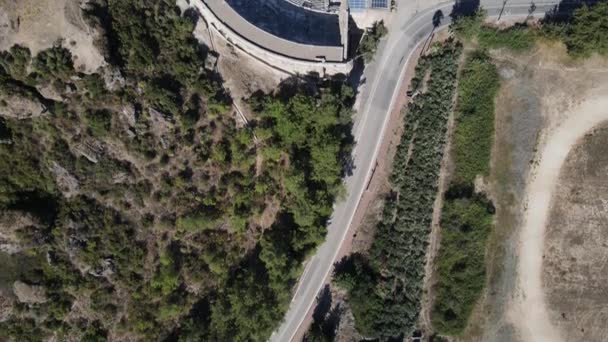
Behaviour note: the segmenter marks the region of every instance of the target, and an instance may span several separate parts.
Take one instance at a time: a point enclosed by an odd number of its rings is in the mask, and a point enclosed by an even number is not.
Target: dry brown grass
[[[538,157],[538,151],[555,129],[581,104],[600,95],[602,89],[608,88],[608,61],[595,57],[585,61],[576,61],[568,57],[563,46],[542,43],[535,47],[531,52],[517,55],[503,51],[492,54],[499,69],[502,80],[502,87],[496,101],[496,131],[490,182],[497,211],[495,229],[488,245],[487,282],[486,293],[474,312],[470,325],[460,340],[467,341],[514,341],[520,338],[508,315],[511,299],[519,295],[516,282],[518,257],[518,234],[521,228],[524,210],[523,202],[526,197],[526,187],[529,180],[529,174]]]
[[[605,294],[608,290],[608,231],[606,227],[608,220],[608,155],[606,151],[608,140],[608,125],[604,124],[602,128],[598,128],[580,140],[579,144],[569,152],[566,162],[562,168],[555,194],[546,233],[543,280],[545,285],[549,311],[553,324],[557,325],[563,333],[566,341],[603,341],[608,333],[608,298]]]
[[[94,41],[98,34],[87,26],[83,19],[79,0],[0,0],[0,50],[5,50],[16,44],[26,46],[35,54],[58,43],[69,49],[75,57],[75,66],[81,70],[91,72],[105,64],[103,57],[95,46]]]

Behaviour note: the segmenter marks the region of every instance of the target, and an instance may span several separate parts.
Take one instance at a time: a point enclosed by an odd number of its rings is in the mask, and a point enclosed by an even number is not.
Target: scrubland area
[[[287,80],[273,93],[256,92],[243,101],[253,115],[247,126],[234,114],[233,100],[216,70],[205,63],[209,50],[192,36],[199,16],[190,11],[182,13],[172,0],[138,1],[91,1],[79,9],[59,1],[48,9],[48,19],[59,18],[70,12],[94,41],[86,50],[103,56],[104,62],[80,67],[82,56],[70,41],[59,41],[34,47],[21,40],[23,26],[2,41],[9,45],[0,54],[0,304],[0,336],[13,341],[66,340],[265,340],[283,317],[304,260],[322,240],[335,198],[343,192],[342,178],[350,159],[352,140],[350,133],[353,90],[341,81],[296,78]],[[2,14],[17,24],[24,9],[17,3],[2,2]],[[26,41],[54,40],[53,31],[29,30]],[[29,1],[23,6],[35,8]]]
[[[238,79],[238,54],[209,66],[210,50],[193,36],[198,16],[168,0],[95,0],[78,7],[75,2],[0,2],[0,302],[0,335],[10,341],[75,340],[151,340],[190,341],[267,340],[284,315],[304,261],[323,240],[335,200],[344,194],[342,179],[351,166],[351,119],[354,91],[341,80],[298,77],[283,80],[273,92],[277,78],[243,83],[257,66],[252,62]],[[433,341],[601,340],[606,333],[605,276],[606,244],[605,163],[608,80],[608,2],[581,8],[568,15],[501,28],[485,22],[483,11],[459,18],[451,28],[452,36],[430,45],[421,56],[409,89],[413,97],[403,109],[402,133],[394,151],[388,191],[376,203],[364,244],[337,265],[331,290],[346,299],[347,316],[360,338],[406,338],[418,332]],[[369,62],[385,30],[378,23],[363,43],[360,56]],[[304,339],[314,341],[336,338],[335,327],[318,321]],[[241,121],[234,108],[235,99],[246,108],[250,123]]]
[[[576,225],[554,218],[557,203],[575,195],[565,196],[560,182],[551,183],[543,172],[543,161],[554,157],[554,141],[580,117],[589,131],[603,120],[602,101],[606,93],[607,75],[605,17],[608,5],[604,2],[592,7],[582,7],[566,16],[544,18],[542,22],[531,21],[511,26],[496,26],[485,21],[483,12],[461,18],[450,28],[466,48],[459,70],[453,110],[454,122],[443,170],[445,174],[445,193],[436,194],[438,176],[422,177],[398,162],[401,154],[414,161],[418,152],[403,137],[397,151],[391,177],[392,190],[382,201],[384,210],[375,227],[371,247],[344,260],[334,277],[335,285],[349,290],[347,298],[352,308],[357,329],[366,337],[410,336],[419,327],[427,339],[471,341],[597,340],[603,330],[594,328],[605,320],[601,299],[594,300],[601,291],[599,272],[588,272],[592,260],[600,260],[604,254],[598,244],[606,243],[605,239],[594,240],[594,247],[583,253],[557,238]],[[402,239],[412,239],[412,235],[423,237],[417,246],[425,246],[433,240],[430,268],[424,292],[409,290],[413,297],[399,298],[394,294],[405,286],[390,278],[391,272],[376,266],[397,263],[403,279],[420,283],[419,269],[408,262],[419,258]],[[562,215],[573,215],[572,221],[592,215],[596,219],[588,222],[591,236],[599,237],[593,227],[604,221],[596,215],[598,204],[577,202],[574,216],[563,203]],[[427,189],[431,195],[430,202],[402,197],[398,180],[415,176],[417,187],[408,194]],[[407,222],[423,216],[418,222],[423,229],[414,234],[409,230],[400,229],[398,222]],[[548,223],[535,224],[545,212],[530,206],[542,203],[552,207]],[[429,236],[433,202],[435,214],[439,215],[437,236]],[[420,98],[414,98],[404,116],[406,132],[412,112]],[[374,302],[389,303],[394,300],[407,309],[399,312],[387,304],[372,306]],[[374,248],[386,240],[390,241],[379,260]],[[387,292],[372,284],[393,284]],[[589,264],[579,271],[576,260]],[[553,172],[560,169],[561,163],[550,164]],[[546,241],[539,237],[546,228],[549,232]],[[558,282],[569,272],[571,282]],[[407,263],[398,257],[402,252],[408,256]],[[412,89],[425,81],[414,79]],[[562,231],[551,225],[561,221]],[[427,84],[436,85],[431,74]],[[566,153],[573,146],[564,144]],[[402,317],[413,317],[406,323]]]

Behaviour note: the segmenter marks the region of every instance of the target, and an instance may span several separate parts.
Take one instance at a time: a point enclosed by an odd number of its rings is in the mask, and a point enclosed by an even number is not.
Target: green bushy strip
[[[393,190],[386,200],[381,220],[377,226],[377,233],[369,254],[369,262],[359,258],[354,262],[355,266],[338,268],[335,277],[338,283],[349,290],[349,300],[354,314],[357,329],[366,336],[383,340],[411,334],[418,321],[425,259],[434,203],[437,192],[439,171],[444,149],[447,121],[452,109],[452,101],[455,90],[459,57],[461,53],[461,46],[453,42],[447,42],[443,47],[436,49],[434,53],[421,59],[417,68],[417,79],[423,79],[426,72],[430,73],[427,90],[408,105],[404,131],[398,147],[390,180]]]
[[[480,48],[485,49],[507,48],[516,51],[524,51],[533,47],[537,38],[542,37],[563,42],[572,56],[585,58],[595,53],[602,55],[608,55],[608,1],[602,0],[589,5],[582,2],[570,5],[579,6],[571,14],[555,13],[548,13],[542,23],[541,28],[520,24],[502,29],[484,24],[486,13],[483,9],[478,10],[475,14],[458,18],[450,27],[460,39],[477,41]]]
[[[437,263],[438,269],[438,275],[437,294],[432,316],[433,325],[437,331],[443,335],[457,335],[461,333],[485,284],[485,248],[487,239],[493,227],[492,205],[481,195],[469,197],[458,197],[446,200],[443,208],[441,224],[442,231],[440,252]]]
[[[498,29],[486,26],[482,26],[479,31],[477,37],[479,45],[482,48],[490,49],[505,48],[515,51],[524,51],[528,50],[534,46],[536,39],[536,35],[535,31],[524,25],[517,25],[502,29]]]
[[[452,24],[451,29],[459,38],[470,41],[475,40],[481,49],[492,49],[505,48],[516,51],[524,51],[530,49],[534,45],[536,38],[536,32],[524,24],[520,24],[502,29],[483,24],[487,13],[483,10],[479,10],[471,16],[464,16],[459,18]]]
[[[466,326],[467,321],[484,287],[485,281],[485,248],[487,239],[492,229],[494,208],[491,202],[482,193],[475,193],[474,182],[477,175],[488,175],[494,131],[494,100],[499,87],[499,79],[497,71],[488,56],[480,52],[475,52],[468,58],[460,76],[457,105],[455,112],[456,123],[453,141],[453,155],[455,166],[453,178],[446,194],[441,219],[441,244],[437,258],[438,272],[438,283],[436,287],[436,299],[432,314],[433,325],[438,332],[445,335],[459,335]]]
[[[454,178],[456,183],[472,184],[478,174],[489,175],[491,151],[493,142],[494,124],[494,100],[499,88],[499,76],[496,68],[488,56],[480,52],[475,52],[468,60],[462,71],[459,83],[458,100],[455,117],[457,121],[454,138],[454,156],[456,167]]]

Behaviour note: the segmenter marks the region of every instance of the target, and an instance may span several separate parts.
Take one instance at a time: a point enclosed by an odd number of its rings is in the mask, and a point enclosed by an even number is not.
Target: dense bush
[[[41,157],[36,148],[37,138],[31,125],[25,124],[19,125],[16,121],[0,119],[0,124],[3,128],[5,139],[11,143],[0,144],[0,171],[2,175],[0,179],[0,207],[27,206],[41,200],[40,204],[44,203],[45,199],[54,197],[57,191],[55,184],[45,167]],[[48,205],[47,208],[52,209],[54,205]]]
[[[505,48],[516,51],[524,51],[530,49],[534,44],[537,36],[536,31],[525,24],[518,24],[505,28],[499,28],[484,24],[486,13],[484,10],[479,10],[472,15],[460,17],[453,22],[450,28],[459,38],[469,41],[474,41],[483,49],[492,49]]]
[[[374,58],[375,53],[377,49],[380,39],[386,35],[388,31],[384,25],[384,21],[377,21],[373,23],[372,27],[367,29],[367,30],[363,36],[358,48],[357,53],[358,55],[363,57],[364,61],[367,63],[371,62]]]
[[[338,283],[349,289],[349,301],[353,309],[357,329],[364,335],[384,340],[410,335],[417,323],[420,307],[425,258],[440,167],[444,147],[448,116],[452,110],[452,100],[455,89],[458,64],[461,46],[453,42],[447,42],[443,47],[436,49],[434,53],[421,59],[417,68],[416,78],[422,80],[426,74],[431,74],[425,91],[408,105],[404,131],[396,153],[393,170],[391,176],[392,192],[386,199],[381,220],[378,224],[375,239],[371,247],[369,265],[356,266],[365,262],[357,258],[354,267],[338,268],[335,277]],[[369,267],[372,271],[359,271]]]
[[[22,47],[18,45],[14,45],[9,51],[4,51],[0,52],[0,64],[12,78],[19,80],[24,80],[27,76],[27,67],[29,66],[31,59],[31,54],[29,49]]]
[[[608,55],[608,36],[606,27],[608,26],[608,1],[596,1],[589,5],[584,1],[560,4],[555,13],[548,13],[542,23],[541,28],[527,26],[527,24],[519,24],[503,29],[484,24],[486,14],[485,10],[479,10],[472,15],[459,17],[451,26],[451,30],[456,33],[459,38],[476,41],[480,48],[506,48],[517,51],[525,51],[533,46],[537,38],[543,36],[548,39],[561,41],[565,44],[570,54],[576,57],[588,57],[595,52],[602,55]],[[560,7],[565,7],[563,14]],[[574,9],[570,14],[569,9]]]
[[[483,25],[483,23],[487,14],[485,10],[479,9],[473,13],[469,15],[458,16],[450,25],[450,30],[455,33],[458,38],[469,41],[475,38]]]
[[[112,114],[110,111],[102,109],[103,110],[96,110],[88,111],[85,115],[87,119],[88,123],[88,128],[91,134],[96,137],[102,137],[106,135],[110,132],[111,128],[111,124]]]
[[[553,22],[548,20],[544,27],[546,33],[563,41],[571,54],[578,57],[589,57],[592,53],[597,53],[601,55],[608,55],[608,1],[603,0],[591,5],[584,4],[573,12],[572,16],[565,21]]]
[[[457,123],[455,128],[454,145],[454,159],[456,166],[454,179],[456,183],[472,184],[478,174],[489,175],[490,157],[493,143],[494,121],[494,99],[499,89],[499,77],[496,68],[488,56],[480,52],[476,52],[470,56],[461,72],[455,118]]]
[[[435,302],[432,312],[433,327],[440,333],[446,335],[457,335],[462,332],[485,284],[485,254],[486,242],[493,226],[494,207],[484,194],[476,192],[474,183],[477,175],[488,176],[490,169],[490,160],[494,131],[494,99],[499,89],[499,80],[498,73],[490,58],[482,52],[474,52],[468,57],[460,76],[455,121],[452,153],[455,167],[450,186],[446,193],[441,219],[441,243],[436,262],[438,266],[438,279]]]
[[[477,37],[480,48],[492,49],[501,48],[507,48],[516,51],[524,51],[533,47],[536,39],[536,32],[525,25],[517,25],[502,29],[491,28],[493,27],[482,26],[479,31]]]
[[[53,79],[66,80],[69,76],[74,74],[72,56],[69,50],[59,46],[54,47],[41,52],[33,59],[33,67],[35,71],[41,79],[48,82]]]
[[[470,197],[462,197],[446,200],[443,209],[441,222],[442,234],[440,253],[437,261],[438,273],[437,295],[435,301],[432,316],[434,328],[443,335],[458,335],[465,327],[472,310],[480,295],[485,283],[485,251],[487,238],[493,227],[492,205],[481,194]]]

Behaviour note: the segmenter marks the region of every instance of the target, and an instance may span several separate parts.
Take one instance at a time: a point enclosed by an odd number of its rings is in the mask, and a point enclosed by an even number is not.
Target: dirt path
[[[552,325],[549,318],[542,281],[542,266],[544,250],[545,230],[553,192],[558,180],[560,169],[564,162],[570,149],[575,145],[578,139],[602,122],[608,120],[608,97],[599,95],[583,102],[566,115],[567,119],[552,132],[547,135],[546,142],[537,158],[531,180],[528,185],[524,223],[520,233],[519,245],[518,288],[510,313],[510,318],[519,329],[523,341],[549,341],[554,342],[563,341],[563,336],[557,328]]]

